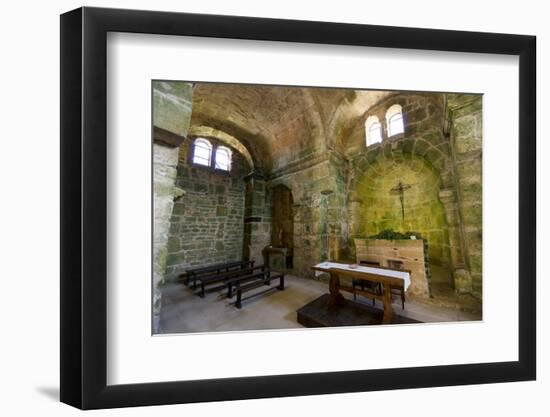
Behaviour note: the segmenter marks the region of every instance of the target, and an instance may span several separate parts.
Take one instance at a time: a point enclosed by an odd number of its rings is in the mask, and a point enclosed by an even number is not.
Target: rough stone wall
[[[178,148],[159,141],[156,135],[156,129],[160,129],[177,138],[185,138],[191,117],[193,89],[191,83],[154,81],[152,86],[153,90],[153,124],[155,131],[153,150],[153,277],[153,331],[158,332],[161,303],[161,293],[159,287],[165,278],[167,255],[168,251],[167,246],[170,221],[175,193],[176,166],[178,159]]]
[[[252,173],[245,178],[246,184],[245,216],[244,221],[244,238],[243,257],[246,259],[254,260],[256,265],[260,265],[264,263],[262,250],[271,243],[271,195],[266,185],[266,182],[263,176]]]
[[[456,168],[457,189],[459,196],[460,214],[462,222],[462,231],[465,244],[465,256],[471,277],[471,289],[474,295],[481,297],[482,293],[482,95],[465,95],[453,94],[448,96],[449,119],[451,123],[451,140],[453,144],[453,157]]]
[[[157,286],[165,281],[166,264],[168,253],[168,242],[170,223],[170,218],[172,213],[174,202],[174,188],[176,176],[176,169],[178,158],[178,148],[173,148],[166,146],[155,144],[153,146],[153,173],[154,177],[153,186],[154,204],[153,269],[153,280],[155,292],[154,304],[154,308],[160,310],[160,291]]]
[[[294,229],[293,206],[293,200],[291,191],[284,186],[274,187],[271,191],[272,197],[272,217],[271,244],[275,247],[283,247],[288,249],[287,255],[292,256],[294,243]]]
[[[230,173],[192,164],[190,157],[193,140],[188,138],[180,148],[180,154],[177,172],[176,185],[185,191],[185,195],[175,201],[170,223],[170,232],[167,248],[167,276],[173,278],[187,268],[242,259],[243,252],[244,213],[245,201],[245,183],[243,179],[250,169],[247,160],[234,149],[232,149],[232,161]],[[214,139],[208,138],[215,146],[219,143]]]
[[[312,276],[311,266],[323,260],[330,259],[340,259],[346,254],[347,232],[347,218],[345,192],[345,162],[336,155],[329,153],[325,160],[311,166],[306,166],[275,178],[270,181],[270,188],[282,184],[291,190],[294,203],[293,211],[294,223],[294,246],[293,273],[302,276]]]

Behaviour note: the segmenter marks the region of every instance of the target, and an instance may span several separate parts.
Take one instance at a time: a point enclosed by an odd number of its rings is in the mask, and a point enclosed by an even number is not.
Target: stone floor
[[[285,279],[285,291],[275,291],[244,301],[242,310],[235,308],[222,292],[208,293],[204,299],[193,294],[192,290],[180,283],[168,283],[162,287],[161,333],[180,333],[214,331],[256,330],[294,328],[302,327],[296,320],[296,310],[328,291],[328,286],[325,282],[288,275]],[[397,299],[394,303],[395,313],[424,322],[439,322],[481,320],[481,312],[463,311],[450,297],[445,303],[437,304],[434,299],[429,302],[413,299],[407,300],[404,311]],[[358,296],[358,301],[372,302]],[[377,301],[376,306],[382,309],[382,304]],[[352,298],[350,294],[344,293],[346,297]]]

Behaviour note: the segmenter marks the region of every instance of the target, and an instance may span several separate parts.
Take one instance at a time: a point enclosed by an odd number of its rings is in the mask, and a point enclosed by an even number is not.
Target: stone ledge
[[[172,147],[179,147],[183,142],[186,138],[185,137],[166,130],[161,128],[157,126],[154,126],[153,134],[153,138],[154,142]]]

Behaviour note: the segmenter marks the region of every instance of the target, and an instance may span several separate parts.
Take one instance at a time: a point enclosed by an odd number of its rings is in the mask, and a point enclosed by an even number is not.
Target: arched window
[[[199,138],[195,140],[193,150],[193,163],[205,166],[210,166],[211,162],[212,146],[210,142],[203,138]]]
[[[395,104],[388,109],[386,113],[387,129],[389,138],[390,137],[404,132],[404,125],[401,106],[397,104]]]
[[[366,145],[369,146],[382,141],[382,127],[378,120],[377,116],[369,116],[366,121],[365,125],[366,139]]]
[[[219,147],[216,149],[215,158],[215,168],[227,171],[229,171],[231,166],[231,150],[225,147]]]

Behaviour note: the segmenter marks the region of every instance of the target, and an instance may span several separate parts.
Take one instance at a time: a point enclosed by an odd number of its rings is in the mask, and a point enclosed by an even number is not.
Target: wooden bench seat
[[[186,284],[195,276],[199,276],[203,274],[216,272],[220,272],[226,270],[230,268],[238,267],[244,264],[251,262],[246,260],[242,261],[236,261],[220,263],[205,266],[196,268],[192,268],[187,270],[183,273],[179,275],[180,278],[184,278]]]
[[[196,288],[197,284],[197,280],[202,276],[208,275],[209,276],[220,274],[226,272],[242,269],[254,266],[254,261],[247,260],[243,261],[236,261],[227,263],[211,265],[209,266],[192,269],[187,270],[184,274],[180,274],[180,278],[183,278],[185,285],[191,285],[192,282],[192,288]]]
[[[199,274],[205,271],[212,271],[216,269],[217,268],[221,268],[227,265],[227,263],[220,263],[216,264],[206,266],[190,269],[188,269],[182,273],[180,273],[178,277],[179,279],[183,279],[185,284],[188,285],[190,279],[192,275]]]
[[[243,285],[248,282],[261,279],[265,279],[269,274],[269,268],[264,265],[254,267],[254,270],[250,273],[237,276],[226,281],[227,293],[227,298],[231,298],[234,296],[234,292],[239,285]]]
[[[201,298],[204,298],[206,293],[206,287],[213,284],[221,283],[221,285],[214,288],[210,288],[210,291],[227,287],[228,289],[228,297],[232,297],[232,287],[234,283],[240,281],[238,280],[252,279],[252,277],[257,277],[265,275],[265,266],[261,265],[259,266],[246,268],[230,271],[224,273],[198,277],[197,279],[200,283],[200,290],[198,294]]]
[[[272,280],[279,279],[279,285],[276,287],[271,287],[265,291],[258,293],[254,294],[248,298],[254,297],[265,293],[274,289],[280,290],[284,290],[284,273],[275,273],[273,276],[268,270],[265,277],[243,284],[243,281],[238,281],[235,289],[237,298],[235,304],[234,304],[236,308],[242,308],[242,303],[243,299],[242,297],[243,293],[266,285],[270,286]]]

